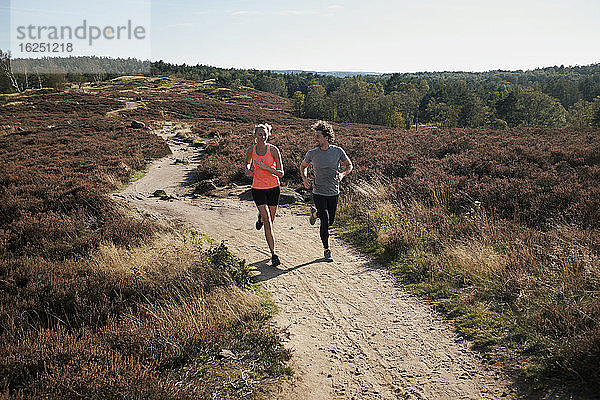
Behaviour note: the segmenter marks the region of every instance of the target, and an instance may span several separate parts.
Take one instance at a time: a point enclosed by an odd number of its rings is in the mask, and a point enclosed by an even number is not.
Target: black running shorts
[[[279,201],[280,193],[280,185],[272,188],[266,189],[258,189],[252,188],[252,194],[254,202],[257,206],[264,205],[273,206],[277,206]]]

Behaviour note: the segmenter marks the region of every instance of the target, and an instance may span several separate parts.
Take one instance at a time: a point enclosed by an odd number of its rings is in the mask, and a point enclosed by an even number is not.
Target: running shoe
[[[329,249],[325,250],[324,251],[324,256],[325,260],[329,262],[333,262],[333,259],[331,254],[331,250]]]
[[[273,255],[271,258],[273,268],[281,264],[279,257],[277,255]]]
[[[261,215],[259,211],[257,218],[256,225],[255,223],[256,230],[260,230],[263,226],[263,222],[261,220]]]
[[[317,219],[318,218],[313,215],[316,213],[316,209],[313,207],[311,207],[310,210],[310,217],[309,221],[311,225],[314,225]]]

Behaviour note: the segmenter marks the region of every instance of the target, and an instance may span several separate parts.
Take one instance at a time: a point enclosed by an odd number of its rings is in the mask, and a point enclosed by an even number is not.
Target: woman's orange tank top
[[[255,162],[260,160],[264,162],[266,166],[276,169],[276,163],[274,158],[271,154],[270,144],[266,143],[267,146],[265,155],[259,156],[256,151],[256,144],[253,148],[252,158],[254,167],[254,173],[253,177],[252,188],[259,189],[267,189],[279,186],[280,184],[279,177],[257,166]]]

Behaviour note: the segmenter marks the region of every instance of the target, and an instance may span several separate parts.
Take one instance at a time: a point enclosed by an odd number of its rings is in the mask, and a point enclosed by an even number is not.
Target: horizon
[[[255,68],[247,68],[232,66],[220,66],[207,64],[200,62],[195,64],[181,63],[176,63],[164,60],[153,60],[132,58],[135,60],[142,62],[156,63],[162,61],[169,64],[178,66],[185,65],[190,67],[201,66],[223,69],[254,70],[276,73],[305,73],[328,74],[362,74],[366,75],[370,74],[377,75],[404,74],[416,74],[421,73],[425,74],[448,73],[465,73],[478,74],[496,72],[525,72],[548,69],[549,68],[582,68],[600,64],[600,61],[582,65],[578,64],[572,65],[558,64],[552,65],[539,66],[529,69],[499,69],[499,68],[481,71],[455,70],[429,70],[407,71],[388,71],[384,72],[378,71],[338,70],[321,70],[309,69],[305,70],[297,69],[289,69],[269,68],[265,69]],[[107,56],[97,56],[74,56],[77,57],[91,57],[106,58],[114,60],[122,59],[126,61],[126,58],[113,57]],[[23,59],[12,57],[13,60],[21,60]],[[3,50],[0,46],[0,50]]]
[[[295,71],[319,73],[346,73],[377,74],[385,75],[388,74],[404,74],[427,73],[472,73],[477,74],[477,73],[500,72],[523,72],[539,70],[558,67],[570,68],[585,67],[600,64],[600,61],[596,61],[588,64],[581,64],[572,65],[560,64],[539,66],[528,69],[502,69],[498,68],[479,71],[457,70],[429,70],[407,71],[388,71],[384,72],[378,71],[368,71],[346,70],[328,70],[330,71],[319,70],[277,69],[279,68],[269,69],[262,69],[262,71],[269,71],[273,72],[284,71]],[[224,69],[231,68],[237,68],[235,67],[219,67],[211,65],[211,67],[224,68]],[[179,66],[183,64],[175,64]]]

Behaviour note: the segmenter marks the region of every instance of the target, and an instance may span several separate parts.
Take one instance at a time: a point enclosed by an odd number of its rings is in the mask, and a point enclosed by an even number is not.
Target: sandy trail
[[[424,302],[406,293],[386,270],[374,265],[340,240],[332,238],[334,263],[323,262],[317,224],[311,227],[307,217],[295,215],[288,209],[280,207],[274,228],[277,250],[283,264],[276,268],[269,267],[270,254],[262,232],[255,231],[256,208],[253,203],[240,201],[236,196],[191,199],[189,185],[195,181],[195,169],[200,159],[198,150],[168,139],[173,155],[154,162],[145,176],[114,196],[156,215],[178,219],[219,241],[224,240],[230,249],[245,259],[257,272],[257,278],[271,293],[280,310],[274,321],[278,327],[285,329],[286,346],[293,351],[292,365],[296,375],[273,390],[275,399],[478,399],[521,398],[517,390],[508,379],[482,361],[466,342],[458,340],[449,323],[437,314]],[[175,200],[165,201],[150,196],[157,188],[175,196]],[[174,163],[174,159],[188,159],[188,165]]]

